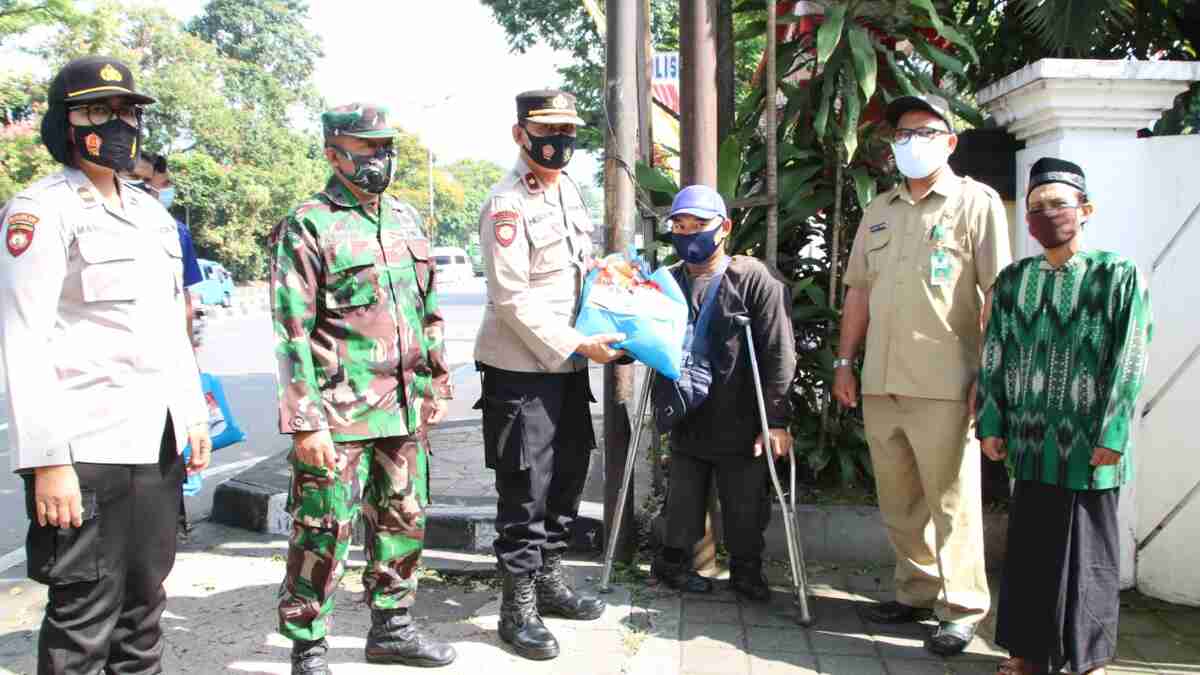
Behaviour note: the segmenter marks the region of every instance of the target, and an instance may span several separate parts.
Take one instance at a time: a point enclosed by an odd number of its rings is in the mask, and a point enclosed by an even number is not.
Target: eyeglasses
[[[118,118],[132,125],[139,125],[144,115],[144,106],[129,104],[114,106],[102,102],[69,107],[70,111],[84,111],[90,123],[97,126]]]
[[[944,130],[931,127],[924,127],[916,129],[911,129],[903,128],[895,129],[892,136],[892,142],[898,145],[903,145],[909,142],[913,137],[917,137],[924,141],[929,141],[941,135],[950,135],[949,131]]]
[[[1045,205],[1039,205],[1038,208],[1029,208],[1026,213],[1037,215],[1043,215],[1052,216],[1063,210],[1080,208],[1083,204],[1064,202],[1066,201],[1053,201]]]

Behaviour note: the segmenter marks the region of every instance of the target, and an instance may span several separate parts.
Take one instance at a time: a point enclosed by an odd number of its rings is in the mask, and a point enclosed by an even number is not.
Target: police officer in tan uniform
[[[108,57],[88,57],[69,62],[52,80],[41,130],[43,143],[63,169],[16,194],[0,214],[5,250],[0,251],[0,349],[7,376],[13,469],[23,476],[30,524],[26,547],[29,577],[48,586],[48,600],[38,640],[38,673],[161,673],[162,637],[160,622],[166,599],[162,584],[174,563],[181,482],[186,471],[179,453],[190,441],[193,451],[188,471],[202,470],[209,461],[208,417],[193,352],[183,323],[175,319],[184,312],[182,253],[175,221],[157,200],[117,177],[132,168],[139,144],[143,106],[155,100],[136,92],[129,68]]]
[[[598,619],[605,606],[601,600],[577,595],[565,582],[562,561],[568,542],[568,529],[576,514],[595,442],[589,404],[591,397],[586,362],[608,363],[623,355],[609,346],[623,335],[584,336],[573,328],[584,275],[591,264],[593,226],[578,187],[563,171],[574,150],[577,126],[583,123],[576,113],[574,95],[556,90],[524,92],[517,97],[517,121],[511,132],[521,154],[514,169],[495,186],[479,217],[480,246],[487,276],[488,302],[476,342],[475,357],[482,374],[482,407],[486,465],[495,471],[498,498],[497,537],[494,546],[504,583],[500,636],[522,656],[533,659],[553,659],[559,652],[558,642],[541,621],[540,614],[583,620]]]
[[[989,610],[990,598],[984,565],[979,454],[972,428],[973,393],[979,365],[986,300],[997,274],[1011,261],[1006,217],[999,197],[991,188],[953,173],[947,162],[957,143],[946,102],[935,96],[897,98],[886,108],[887,119],[894,128],[893,149],[899,170],[907,179],[871,202],[863,214],[846,272],[847,291],[833,394],[844,406],[857,406],[858,384],[851,362],[866,338],[862,388],[864,421],[884,523],[896,555],[896,600],[871,607],[866,618],[879,623],[917,622],[936,614],[940,625],[926,642],[926,648],[942,657],[959,653],[972,639],[976,626]]]

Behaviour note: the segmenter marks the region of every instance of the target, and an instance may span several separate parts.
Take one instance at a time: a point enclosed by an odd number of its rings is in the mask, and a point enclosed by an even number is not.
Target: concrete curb
[[[866,506],[798,505],[797,517],[806,559],[837,563],[894,564],[894,557],[878,508]],[[261,533],[288,535],[291,530],[291,520],[286,510],[287,496],[290,485],[290,471],[285,450],[257,464],[219,485],[214,493],[212,521]],[[440,504],[435,484],[434,501],[426,510],[425,543],[428,548],[476,552],[490,552],[495,535],[495,503],[486,498],[464,500],[452,498]],[[572,551],[592,552],[601,550],[605,544],[602,503],[584,499],[572,531]],[[989,569],[999,568],[1006,551],[1007,514],[984,513],[985,556]],[[787,559],[782,517],[778,505],[773,503],[773,513],[765,535],[767,556]],[[438,430],[453,432],[479,427],[479,420],[462,420]],[[660,516],[652,525],[652,538],[660,540],[665,520]],[[590,483],[602,480],[600,468],[594,458]],[[584,491],[593,500],[598,499],[603,492],[593,489]],[[717,510],[715,528],[720,533],[720,514]]]
[[[878,508],[867,506],[817,505],[797,505],[797,518],[803,552],[806,559],[832,563],[895,564],[895,558]],[[989,513],[983,515],[985,559],[987,569],[1000,569],[1006,553],[1007,514]],[[773,504],[770,522],[764,535],[766,556],[782,560],[788,559],[782,515],[778,504]],[[660,516],[652,523],[652,539],[656,545],[662,540],[665,518]],[[714,529],[720,537],[722,526],[719,508],[714,518]]]
[[[291,519],[286,509],[290,478],[287,455],[284,451],[261,462],[217,486],[214,493],[211,520],[217,523],[267,534],[288,535],[291,531]],[[427,506],[425,514],[425,546],[432,548],[479,552],[492,550],[492,543],[496,536],[495,524],[496,510],[494,505],[475,506],[437,503]],[[573,523],[571,531],[571,551],[592,552],[600,550],[603,544],[603,504],[585,501],[580,505],[580,517]]]

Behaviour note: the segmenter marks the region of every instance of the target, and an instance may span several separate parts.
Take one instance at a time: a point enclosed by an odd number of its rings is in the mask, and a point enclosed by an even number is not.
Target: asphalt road
[[[220,377],[235,418],[248,437],[245,442],[217,451],[205,477],[203,491],[187,500],[188,515],[194,519],[204,518],[211,512],[212,496],[216,485],[247,467],[287,447],[288,439],[278,433],[274,348],[270,316],[261,313],[210,318],[199,357],[201,369]],[[475,334],[482,317],[485,298],[485,283],[481,277],[440,289],[443,314],[446,321],[447,354],[457,391],[447,420],[477,419],[478,413],[471,408],[478,398],[479,384],[471,356]],[[14,567],[24,563],[23,548],[26,526],[22,480],[8,470],[10,459],[5,404],[0,406],[0,579],[15,575]],[[0,371],[0,404],[4,395],[4,376]]]

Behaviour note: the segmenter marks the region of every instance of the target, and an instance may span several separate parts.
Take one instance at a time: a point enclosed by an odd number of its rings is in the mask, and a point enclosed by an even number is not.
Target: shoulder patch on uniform
[[[884,230],[888,228],[888,222],[882,222],[877,224],[869,226],[869,232],[874,233]]]
[[[501,246],[506,247],[512,244],[516,237],[519,221],[520,223],[520,214],[515,211],[507,210],[494,212],[491,217],[495,231],[496,240]]]
[[[529,172],[524,175],[523,182],[528,191],[535,194],[542,192],[544,190],[533,172]]]
[[[6,247],[11,257],[18,257],[26,251],[32,243],[36,225],[39,221],[38,217],[29,213],[21,212],[10,215],[6,222],[6,232],[5,237]]]

